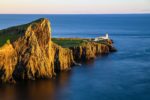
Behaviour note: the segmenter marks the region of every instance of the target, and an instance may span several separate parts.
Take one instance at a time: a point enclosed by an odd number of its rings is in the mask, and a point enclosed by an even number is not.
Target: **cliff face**
[[[0,48],[0,81],[3,82],[8,82],[13,81],[13,79],[17,80],[28,79],[33,80],[37,78],[51,78],[55,75],[55,71],[70,70],[72,65],[74,64],[73,56],[71,50],[67,48],[63,48],[54,43],[52,43],[51,38],[51,29],[49,21],[46,19],[40,19],[35,21],[28,24],[23,25],[6,29],[1,31],[3,34],[3,32],[8,35],[12,33],[14,33],[15,37],[11,40],[12,44],[8,43],[4,45],[4,46]]]
[[[69,48],[73,51],[73,56],[75,61],[78,62],[87,61],[91,59],[94,59],[96,56],[109,53],[109,47],[103,44],[101,44],[93,42],[88,42],[81,45],[82,46],[73,47]]]
[[[12,76],[13,72],[15,69],[15,67],[17,63],[17,54],[13,47],[10,43],[5,44],[3,47],[0,48],[0,82],[4,82],[13,81],[13,77]]]
[[[14,77],[18,79],[27,79],[44,78],[51,78],[54,74],[54,69],[51,64],[51,54],[49,42],[50,42],[51,36],[50,37],[51,33],[50,24],[48,20],[46,19],[40,19],[28,25],[26,31],[23,33],[21,33],[21,37],[18,38],[13,44],[13,46],[16,51],[18,55],[18,62],[15,69],[14,73]]]
[[[63,48],[60,46],[56,44],[51,42],[51,48],[52,46],[51,50],[52,48],[51,52],[52,50],[52,55],[54,62],[53,60],[54,64],[54,68],[56,72],[57,71],[67,70],[71,69],[71,66],[73,66],[75,62],[74,63],[73,55],[71,50],[67,48]]]

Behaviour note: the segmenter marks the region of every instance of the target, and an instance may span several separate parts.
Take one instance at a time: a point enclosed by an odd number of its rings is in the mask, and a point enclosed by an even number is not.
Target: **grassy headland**
[[[87,39],[77,38],[52,38],[52,41],[57,44],[61,46],[66,48],[78,46],[82,45],[82,44],[87,42],[91,40]]]
[[[67,48],[71,47],[75,47],[80,46],[88,42],[94,42],[94,39],[82,38],[52,38],[52,41],[57,44],[63,47]],[[104,44],[105,45],[109,45],[107,46],[111,45],[111,42],[113,41],[109,40],[101,40],[94,43],[96,43]]]
[[[21,36],[22,33],[26,33],[25,32],[31,23],[33,28],[35,25],[36,27],[36,23],[34,26],[34,22],[36,21],[33,21],[33,22],[21,25],[11,27],[6,29],[0,30],[0,47],[4,45],[7,41],[13,42],[14,41]],[[40,18],[38,21],[42,21]]]

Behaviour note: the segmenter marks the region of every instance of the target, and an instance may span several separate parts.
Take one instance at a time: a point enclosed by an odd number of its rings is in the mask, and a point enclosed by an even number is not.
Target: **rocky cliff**
[[[103,44],[92,42],[88,42],[81,45],[81,46],[69,48],[64,48],[56,44],[51,41],[51,28],[50,23],[48,19],[43,18],[38,20],[37,20],[30,23],[6,29],[0,31],[0,36],[12,36],[8,39],[10,39],[10,44],[9,42],[4,44],[0,49],[0,82],[14,82],[20,80],[34,80],[40,78],[51,78],[56,75],[56,72],[67,70],[70,70],[73,65],[80,61],[86,61],[90,59],[94,58],[98,55],[109,53],[110,49],[109,46]]]
[[[84,61],[88,61],[88,60],[96,58],[96,56],[104,54],[108,54],[110,51],[109,52],[109,47],[103,44],[92,42],[87,42],[82,44],[79,46],[69,48],[73,51],[73,56],[75,61],[79,63],[83,62]]]
[[[12,75],[15,69],[15,67],[17,63],[18,57],[17,59],[17,54],[15,50],[11,44],[9,43],[6,44],[2,47],[0,49],[0,83],[3,82],[12,82],[13,80],[13,76]]]
[[[68,48],[63,48],[60,46],[52,42],[51,43],[51,47],[52,51],[51,49],[52,54],[51,52],[54,61],[53,62],[55,71],[71,70],[69,69],[71,69],[71,65],[72,67],[75,63],[74,58],[73,60],[73,55],[72,51]]]
[[[37,78],[53,78],[51,77],[55,75],[55,70],[68,70],[74,62],[73,63],[72,51],[68,49],[61,48],[61,47],[51,42],[51,29],[50,24],[48,19],[40,19],[35,21],[28,24],[23,25],[6,29],[1,31],[1,34],[5,34],[10,35],[8,34],[15,33],[13,34],[18,36],[16,37],[15,35],[15,39],[11,40],[11,44],[5,44],[0,50],[0,81],[4,81],[2,82],[9,81],[14,79],[16,80],[29,79],[33,80]]]
[[[50,24],[48,20],[49,19],[40,19],[38,20],[33,22],[27,25],[25,32],[21,33],[20,32],[21,36],[14,42],[13,41],[13,46],[18,56],[18,62],[15,69],[13,74],[16,79],[30,79],[34,80],[36,78],[51,78],[55,73],[54,74],[54,69],[52,66],[51,50],[50,52],[51,47],[49,44],[49,43],[51,40],[51,31]]]

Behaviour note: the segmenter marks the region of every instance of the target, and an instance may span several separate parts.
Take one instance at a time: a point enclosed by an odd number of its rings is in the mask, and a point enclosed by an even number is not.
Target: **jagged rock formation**
[[[14,48],[16,51],[18,55],[18,62],[15,69],[14,74],[15,78],[20,79],[27,79],[44,78],[51,78],[54,74],[54,69],[51,64],[51,54],[50,47],[49,43],[51,38],[51,33],[50,24],[48,20],[49,19],[40,19],[30,24],[29,23],[25,32],[21,33],[22,36],[17,39],[13,44]]]
[[[109,47],[109,51],[112,52],[116,52],[117,50],[113,45],[113,40],[109,39],[104,41],[106,42],[105,45]]]
[[[50,23],[48,19],[43,18],[38,20],[37,20],[30,23],[6,29],[0,31],[0,36],[3,36],[4,33],[7,37],[7,35],[11,35],[10,39],[11,43],[7,43],[3,46],[0,49],[0,83],[3,82],[13,82],[17,80],[34,80],[40,78],[51,78],[56,75],[56,72],[66,70],[70,70],[73,65],[80,61],[87,61],[87,60],[95,58],[97,55],[109,53],[110,49],[110,47],[106,45],[92,42],[88,42],[78,47],[67,48],[63,48],[60,46],[56,44],[51,41],[51,28]]]
[[[91,60],[89,59],[94,59],[96,56],[104,54],[108,54],[109,52],[109,47],[103,44],[101,44],[93,42],[86,42],[88,43],[84,43],[80,46],[74,47],[69,48],[73,51],[74,60],[79,63],[79,62],[86,61]]]
[[[7,44],[3,46],[0,50],[0,61],[1,59],[0,66],[0,81],[2,82],[6,82],[15,79],[15,80],[28,79],[33,80],[37,78],[51,78],[55,75],[55,71],[65,70],[69,70],[74,63],[72,52],[70,49],[64,48],[61,47],[56,44],[51,42],[51,29],[50,24],[48,19],[40,19],[33,22],[23,25],[10,28],[1,31],[1,35],[3,32],[8,35],[12,33],[14,33],[15,37],[14,38],[10,40],[12,44]]]
[[[73,57],[72,51],[68,48],[63,48],[60,46],[56,44],[51,42],[51,46],[52,50],[50,51],[53,53],[50,53],[54,55],[52,55],[54,62],[53,60],[54,64],[54,68],[56,72],[57,71],[67,70],[71,69],[71,65],[72,67],[75,63]]]
[[[17,54],[12,45],[8,43],[6,44],[2,47],[0,49],[0,82],[3,82],[1,81],[6,82],[12,82],[13,80],[13,79],[12,75],[14,70],[17,63]]]

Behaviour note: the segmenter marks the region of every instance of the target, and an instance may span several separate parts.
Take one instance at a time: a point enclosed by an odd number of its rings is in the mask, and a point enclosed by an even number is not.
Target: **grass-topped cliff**
[[[77,64],[77,62],[82,61],[87,61],[94,58],[98,55],[105,54],[111,52],[112,43],[108,47],[109,42],[105,42],[108,44],[94,42],[89,39],[67,38],[55,38],[51,39],[51,28],[49,20],[44,18],[42,18],[27,24],[17,26],[2,30],[0,30],[0,83],[3,82],[15,82],[19,80],[31,80],[56,77],[55,76],[59,71],[63,71],[70,70],[73,65]]]
[[[38,19],[38,20],[25,24],[11,27],[6,29],[0,30],[0,47],[4,45],[5,43],[9,41],[12,42],[13,42],[23,35],[27,30],[28,27],[32,24],[33,29],[35,26],[36,28],[36,22],[38,22],[42,21],[42,19]]]
[[[79,63],[83,62],[84,61],[88,61],[88,60],[96,58],[96,56],[104,54],[107,54],[111,52],[115,51],[117,50],[113,47],[113,43],[112,40],[108,39],[106,40],[102,40],[95,42],[94,39],[82,38],[52,38],[52,41],[57,44],[65,48],[68,48],[73,51],[73,56],[75,61]]]
[[[112,40],[107,39],[109,40],[100,40],[96,42],[93,40],[95,39],[83,38],[52,38],[52,41],[57,44],[62,46],[63,47],[70,48],[71,47],[80,46],[85,44],[89,42],[93,42],[97,43],[106,45],[110,45],[111,47],[112,43],[113,45]]]
[[[66,47],[66,48],[78,46],[83,45],[81,44],[85,43],[89,41],[89,39],[77,38],[52,38],[52,41],[57,44],[63,46],[61,47]]]

